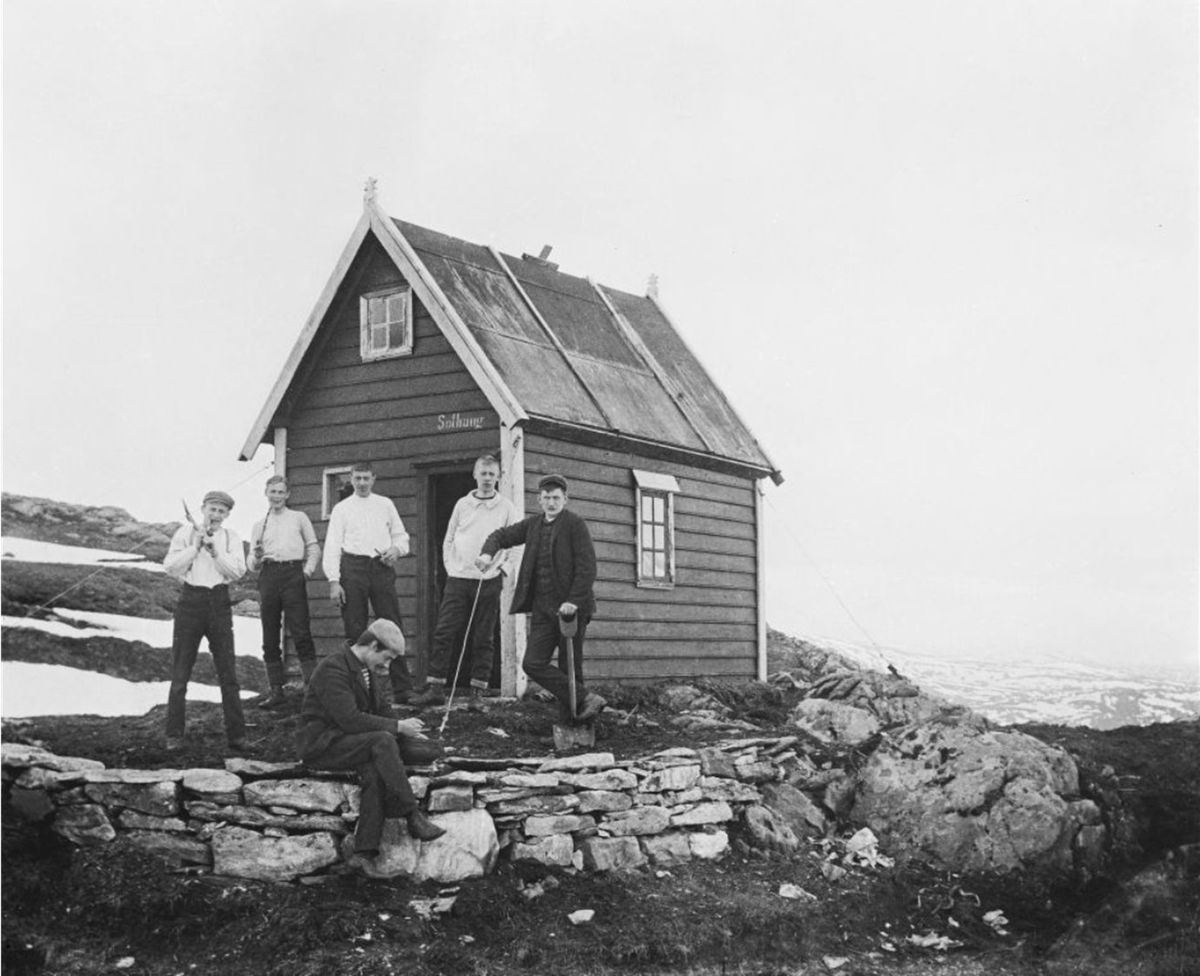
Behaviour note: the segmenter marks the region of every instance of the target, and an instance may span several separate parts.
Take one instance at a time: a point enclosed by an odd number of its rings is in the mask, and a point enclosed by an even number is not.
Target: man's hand
[[[344,591],[339,581],[330,581],[329,600],[339,606],[344,605],[346,599]]]
[[[396,546],[392,546],[378,554],[381,562],[390,567],[393,566],[397,559],[401,558],[401,552]]]
[[[574,603],[568,602],[563,602],[559,609],[559,614],[568,617],[574,616],[577,612],[578,608]]]
[[[426,726],[422,720],[418,718],[409,718],[407,719],[397,720],[397,735],[418,739],[427,739],[425,732]]]
[[[492,563],[493,557],[489,555],[481,553],[479,556],[477,556],[474,562],[475,567],[481,572],[487,572]]]

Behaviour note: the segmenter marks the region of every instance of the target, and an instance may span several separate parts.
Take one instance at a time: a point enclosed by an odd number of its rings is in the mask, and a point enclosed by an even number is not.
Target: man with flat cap
[[[596,573],[595,549],[585,520],[568,509],[568,484],[561,474],[547,474],[538,483],[541,513],[490,533],[475,564],[486,573],[496,552],[523,544],[526,548],[515,584],[510,613],[530,613],[530,623],[523,667],[526,674],[558,699],[560,721],[570,721],[572,712],[567,664],[561,654],[558,668],[550,663],[560,646],[560,618],[577,621],[577,628],[573,638],[577,720],[587,721],[595,717],[607,705],[605,699],[584,689],[582,660],[585,632],[596,607],[593,590]]]
[[[388,665],[405,651],[405,639],[399,627],[388,619],[379,619],[370,624],[353,644],[347,643],[343,650],[320,661],[309,682],[301,710],[301,728],[297,738],[301,761],[314,769],[359,771],[362,789],[359,818],[354,841],[354,858],[365,873],[374,874],[386,818],[404,818],[410,835],[421,841],[432,841],[446,832],[421,812],[404,768],[404,763],[427,763],[442,756],[442,748],[425,737],[421,719],[393,719],[380,683],[388,680]]]
[[[174,611],[172,646],[172,669],[166,721],[166,748],[176,752],[184,746],[186,692],[202,639],[206,638],[220,686],[225,730],[230,751],[246,751],[245,725],[236,670],[229,583],[242,578],[246,569],[242,540],[223,525],[234,504],[232,496],[216,489],[204,495],[200,525],[184,524],[174,533],[163,565],[166,572],[184,583]]]

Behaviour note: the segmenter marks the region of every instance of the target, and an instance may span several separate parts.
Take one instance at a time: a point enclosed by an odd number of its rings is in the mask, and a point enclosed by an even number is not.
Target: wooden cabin
[[[595,681],[759,677],[766,671],[760,479],[780,475],[652,295],[637,296],[559,271],[546,256],[512,255],[388,217],[375,201],[373,181],[365,194],[364,211],[247,438],[240,457],[250,461],[262,443],[274,444],[276,471],[289,477],[292,505],[308,513],[321,539],[352,463],[369,459],[377,472],[376,492],[392,498],[412,538],[412,554],[396,567],[404,629],[422,677],[444,576],[440,546],[455,500],[473,488],[473,461],[491,452],[503,461],[501,489],[526,514],[538,511],[536,485],[541,474],[559,471],[570,481],[570,506],[588,521],[596,546],[598,611],[588,632],[586,669]],[[504,594],[495,682],[509,694],[522,691],[525,618],[509,616],[512,573]],[[344,638],[323,577],[309,583],[314,635],[323,655]]]

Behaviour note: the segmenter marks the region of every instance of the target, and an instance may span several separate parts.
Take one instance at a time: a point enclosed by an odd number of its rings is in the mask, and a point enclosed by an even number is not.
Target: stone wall
[[[983,750],[915,748],[914,741],[940,726],[923,723],[882,736],[873,761],[856,769],[810,759],[801,746],[811,735],[734,739],[701,749],[677,748],[619,763],[610,752],[534,760],[449,757],[442,765],[411,771],[413,790],[446,835],[427,844],[408,837],[402,821],[387,821],[384,854],[371,865],[373,874],[450,882],[488,873],[500,857],[586,871],[620,870],[720,857],[729,847],[733,824],[747,843],[789,854],[833,831],[833,821],[874,828],[889,856],[922,858],[955,869],[1001,870],[1045,865],[1066,872],[1086,867],[1093,874],[1106,833],[1095,804],[1072,795],[1079,785],[1071,757],[1022,735],[1017,759],[1006,758],[1014,745],[987,741]],[[361,794],[352,775],[315,773],[295,764],[274,764],[246,759],[227,759],[225,769],[107,769],[93,760],[58,756],[33,746],[4,743],[2,753],[6,802],[25,819],[50,821],[52,829],[76,844],[105,844],[120,836],[177,864],[233,877],[314,883],[327,874],[346,869]],[[934,824],[955,842],[936,844],[904,827],[907,822]],[[928,772],[932,753],[943,764],[934,778],[905,774],[904,761]],[[947,790],[971,799],[949,804]],[[1004,834],[1004,846],[992,840],[991,828]],[[965,850],[970,855],[961,865],[952,859]],[[955,755],[968,762],[960,769],[953,766]],[[881,767],[877,757],[896,756]]]
[[[610,752],[556,759],[450,760],[442,767],[412,771],[412,787],[434,821],[448,830],[443,838],[424,844],[407,837],[401,822],[388,821],[387,854],[377,862],[383,873],[447,882],[487,873],[501,856],[590,872],[719,857],[729,846],[728,826],[764,801],[760,784],[781,782],[799,758],[791,738],[734,740],[709,749],[671,749],[637,761],[618,763]],[[304,880],[326,872],[347,858],[361,793],[352,776],[311,772],[300,766],[231,758],[224,769],[108,769],[94,760],[56,755],[33,746],[5,743],[2,748],[5,787],[16,814],[32,820],[50,820],[52,829],[77,845],[105,844],[120,836],[181,866],[192,865],[223,875],[269,880]],[[814,809],[815,830],[824,832],[824,819]]]

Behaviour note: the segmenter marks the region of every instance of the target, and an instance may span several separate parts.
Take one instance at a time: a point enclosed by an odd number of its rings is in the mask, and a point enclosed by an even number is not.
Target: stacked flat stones
[[[446,764],[411,776],[414,790],[447,835],[426,845],[407,837],[396,822],[390,822],[384,871],[424,880],[453,881],[490,872],[499,856],[586,871],[618,870],[719,857],[730,845],[727,827],[752,808],[762,813],[763,785],[779,789],[808,763],[792,749],[796,737],[734,740],[706,749],[674,748],[640,759],[618,763],[610,752],[551,759],[449,759]],[[5,789],[17,814],[33,820],[52,818],[53,829],[76,844],[104,844],[119,836],[176,862],[235,877],[314,882],[345,857],[358,813],[360,791],[352,777],[315,774],[298,766],[231,758],[224,769],[107,769],[93,760],[59,756],[33,746],[5,743],[2,750]],[[824,829],[818,812],[813,828]]]

